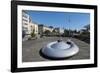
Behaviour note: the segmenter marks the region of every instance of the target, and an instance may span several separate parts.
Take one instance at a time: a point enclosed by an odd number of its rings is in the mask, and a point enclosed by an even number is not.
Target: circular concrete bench
[[[74,42],[70,41],[65,42],[63,41],[56,41],[52,42],[48,44],[43,48],[41,49],[41,53],[46,56],[48,57],[57,59],[69,57],[74,55],[78,53],[79,49],[78,47]]]

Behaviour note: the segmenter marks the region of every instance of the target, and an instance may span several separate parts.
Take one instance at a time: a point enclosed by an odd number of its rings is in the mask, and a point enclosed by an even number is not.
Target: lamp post
[[[71,33],[70,30],[70,15],[68,19],[69,27],[69,40],[71,36],[70,33]]]

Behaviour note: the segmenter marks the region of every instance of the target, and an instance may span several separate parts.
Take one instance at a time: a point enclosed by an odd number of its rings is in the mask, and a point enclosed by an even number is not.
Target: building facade
[[[38,24],[36,23],[31,22],[29,23],[30,25],[30,33],[32,33],[34,31],[35,34],[38,35]]]
[[[40,25],[32,21],[30,17],[27,13],[27,12],[23,10],[22,13],[22,37],[23,41],[26,40],[27,40],[32,37],[34,37],[31,35],[35,34],[35,36],[39,37],[41,35],[59,35],[64,33],[64,29],[58,28],[54,28],[51,26],[46,26],[42,24],[40,24]],[[55,31],[55,32],[54,33],[54,31]]]
[[[58,28],[56,28],[54,29],[56,33],[63,34],[64,33],[64,29]]]
[[[38,29],[40,29],[38,31],[41,36],[46,30],[47,32],[47,30],[51,32],[54,31],[52,30],[54,29],[47,26],[42,25],[38,25]]]
[[[29,27],[30,18],[28,14],[24,11],[22,11],[22,39],[23,41],[28,39],[30,32],[29,30],[30,26]]]
[[[64,33],[64,29],[60,28],[59,29],[59,33],[62,34]]]
[[[38,35],[38,24],[32,22],[32,21],[29,15],[24,11],[22,11],[22,34],[23,42],[25,40],[29,40],[27,39],[31,37],[31,34],[33,31],[34,30],[35,35]]]

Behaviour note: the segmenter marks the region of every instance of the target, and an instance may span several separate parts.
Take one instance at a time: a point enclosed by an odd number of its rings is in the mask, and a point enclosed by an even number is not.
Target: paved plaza
[[[33,40],[35,39],[31,40],[23,41],[22,48],[22,61],[25,62],[30,62],[45,61],[52,61],[41,56],[39,52],[41,48],[42,48],[47,45],[47,44],[51,42],[56,41],[60,38],[58,37],[45,37],[37,39]],[[89,59],[90,57],[90,45],[80,40],[74,38],[70,38],[79,48],[79,53],[78,53],[75,55],[71,57],[66,59],[67,60],[76,60],[85,59]],[[66,42],[68,39],[67,37],[63,37],[62,40]]]

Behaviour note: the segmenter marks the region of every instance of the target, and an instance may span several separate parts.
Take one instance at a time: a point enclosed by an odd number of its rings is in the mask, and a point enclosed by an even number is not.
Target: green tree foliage
[[[35,37],[35,30],[33,30],[31,34],[31,37]]]
[[[64,35],[65,36],[69,36],[69,30],[65,29],[64,32],[63,36]]]
[[[51,33],[49,32],[51,31],[48,30],[44,31],[45,36],[46,35],[49,35]]]
[[[85,31],[88,31],[90,30],[90,25],[89,24],[83,27],[87,30]]]
[[[52,32],[55,33],[56,33],[56,30],[54,28]]]

